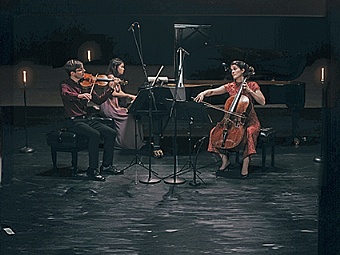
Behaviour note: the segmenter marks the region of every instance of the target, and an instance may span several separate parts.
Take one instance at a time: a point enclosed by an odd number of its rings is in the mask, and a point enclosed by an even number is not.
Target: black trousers
[[[100,122],[94,120],[88,119],[67,119],[66,124],[67,128],[74,133],[82,135],[88,138],[89,142],[88,144],[89,164],[89,169],[98,169],[99,165],[99,147],[101,139],[102,138],[104,142],[103,153],[103,158],[102,165],[108,166],[113,164],[114,146],[116,135],[116,131],[112,128]]]

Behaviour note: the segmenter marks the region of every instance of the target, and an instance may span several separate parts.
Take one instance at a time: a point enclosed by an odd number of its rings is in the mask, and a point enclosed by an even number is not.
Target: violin
[[[103,86],[107,86],[110,81],[114,81],[116,78],[111,79],[106,76],[105,74],[95,75],[95,76],[91,74],[85,73],[83,78],[81,79],[80,84],[83,87],[90,87],[94,85]],[[119,78],[119,84],[124,86],[128,84],[128,81],[120,80]]]
[[[246,83],[247,78],[244,79],[236,95],[228,98],[224,106],[224,111],[225,113],[223,119],[216,125],[214,129],[211,133],[211,137],[212,145],[216,148],[220,150],[228,150],[237,151],[243,148],[245,144],[246,140],[245,126],[247,117],[251,109],[252,104],[248,97],[242,94],[243,84]]]
[[[109,82],[113,81],[119,78],[112,77],[114,78],[110,78],[104,74],[98,74],[95,76],[94,76],[91,74],[85,73],[83,78],[80,81],[80,85],[85,89],[83,90],[88,91],[88,88],[91,88],[89,92],[91,95],[95,86],[93,85],[103,86],[103,87],[108,85],[110,83]],[[123,80],[119,79],[119,85],[127,85],[128,82]],[[120,87],[118,86],[117,85],[114,89],[118,92],[120,91]]]

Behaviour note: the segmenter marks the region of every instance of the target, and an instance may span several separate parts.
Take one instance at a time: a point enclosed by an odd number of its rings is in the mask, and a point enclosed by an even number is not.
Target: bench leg
[[[262,171],[266,170],[266,147],[264,146],[262,146]]]
[[[77,164],[78,154],[77,150],[72,150],[72,174],[74,177],[77,173]]]
[[[53,170],[53,174],[57,174],[58,173],[57,166],[57,152],[55,148],[51,147],[51,154],[53,166],[52,172]]]
[[[274,144],[271,148],[271,167],[273,167],[274,169],[275,163],[275,146]]]
[[[238,165],[240,163],[240,159],[239,161],[240,155],[239,156],[240,152],[238,151],[237,150],[235,157],[235,161]]]

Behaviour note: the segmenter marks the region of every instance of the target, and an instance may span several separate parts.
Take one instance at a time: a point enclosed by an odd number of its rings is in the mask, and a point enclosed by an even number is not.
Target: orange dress
[[[247,92],[243,91],[242,94],[248,97],[252,103],[251,105],[251,109],[248,116],[245,124],[246,130],[246,143],[244,148],[243,157],[244,158],[253,154],[256,154],[256,149],[257,139],[260,132],[261,126],[254,108],[253,102],[254,100],[252,96]],[[231,82],[224,85],[227,93],[231,96],[235,96],[239,90],[239,86],[237,86],[235,82]],[[251,81],[247,83],[249,88],[255,92],[255,91],[260,89],[259,85],[255,82]],[[209,152],[220,153],[220,152],[217,148],[213,147],[211,139],[209,139],[208,150]],[[210,131],[210,137],[212,133],[215,127]]]

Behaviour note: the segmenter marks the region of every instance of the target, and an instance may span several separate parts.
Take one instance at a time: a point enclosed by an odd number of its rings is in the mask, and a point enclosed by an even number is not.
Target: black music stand
[[[173,145],[174,167],[174,169],[173,174],[166,177],[164,177],[164,183],[169,184],[181,184],[185,183],[185,179],[179,178],[177,174],[178,155],[177,154],[177,114],[176,103],[177,101],[176,96],[176,92],[175,95],[174,99],[170,100],[171,105],[170,110],[170,117],[172,117],[174,121],[174,126]],[[176,89],[178,88],[177,86]]]
[[[148,87],[148,88],[140,90],[136,98],[133,103],[129,106],[128,110],[130,114],[137,115],[148,115],[149,124],[148,122],[149,130],[149,166],[148,168],[149,172],[149,176],[144,180],[138,180],[142,183],[147,184],[159,183],[162,180],[157,177],[153,177],[152,174],[158,175],[157,173],[151,170],[151,160],[152,150],[151,139],[153,132],[152,133],[153,123],[153,114],[163,114],[166,109],[163,103],[164,99],[172,97],[170,90],[166,88],[162,87]],[[135,159],[138,160],[138,158]]]
[[[158,183],[162,180],[161,179],[157,177],[158,174],[151,169],[151,161],[152,147],[151,143],[152,129],[152,112],[157,111],[154,94],[151,87],[140,91],[137,96],[133,103],[132,103],[128,109],[128,112],[134,115],[138,114],[140,115],[145,114],[143,115],[148,115],[149,125],[149,164],[148,168],[144,167],[148,170],[148,175],[146,178],[138,180],[142,183],[147,184],[153,184]],[[143,163],[138,163],[138,165],[144,166]],[[136,163],[138,159],[136,156]],[[156,175],[156,176],[152,176],[152,174]]]
[[[175,178],[180,175],[188,172],[193,170],[193,180],[188,183],[192,186],[197,186],[201,184],[197,180],[198,177],[203,184],[204,182],[197,173],[196,163],[196,159],[194,163],[192,160],[192,125],[197,121],[208,123],[212,124],[212,120],[206,110],[204,104],[193,101],[177,101],[175,106],[176,116],[177,120],[183,120],[188,121],[188,129],[189,127],[188,135],[189,133],[188,142],[188,159],[185,165],[178,172],[174,172],[173,174],[166,177],[167,178],[171,178],[171,177]],[[165,182],[168,183],[174,182],[170,179],[166,179]],[[171,101],[167,103],[170,108]]]
[[[138,165],[148,170],[149,170],[143,163],[140,157],[139,158],[137,143],[137,139],[138,135],[137,130],[139,127],[139,115],[135,114],[137,115],[133,115],[135,124],[134,133],[134,148],[135,156],[133,160],[131,161],[129,165],[124,168],[123,167],[123,171],[127,170],[129,168],[135,165]]]

